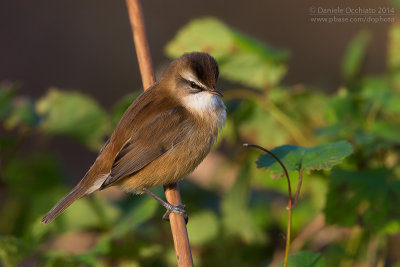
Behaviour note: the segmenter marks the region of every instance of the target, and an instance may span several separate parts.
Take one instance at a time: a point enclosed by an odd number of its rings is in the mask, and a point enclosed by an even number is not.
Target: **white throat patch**
[[[217,96],[206,92],[199,92],[201,93],[191,94],[183,98],[183,104],[187,109],[196,114],[204,118],[208,118],[215,123],[213,127],[215,127],[220,131],[223,125],[226,118],[226,113],[225,106],[221,99]]]
[[[200,115],[205,112],[215,111],[217,109],[222,107],[223,105],[222,101],[220,100],[218,96],[211,94],[207,92],[198,92],[200,93],[190,94],[183,98],[183,103],[185,107],[186,107],[193,112],[200,113]]]

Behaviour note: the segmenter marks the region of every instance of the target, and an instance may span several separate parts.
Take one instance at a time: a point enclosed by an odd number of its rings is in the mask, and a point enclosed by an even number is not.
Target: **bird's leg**
[[[185,209],[187,207],[183,204],[173,205],[163,200],[146,188],[141,189],[146,193],[152,197],[156,200],[167,209],[167,210],[163,216],[163,220],[169,221],[169,216],[171,212],[182,215],[184,216],[186,224],[188,221],[188,216]]]

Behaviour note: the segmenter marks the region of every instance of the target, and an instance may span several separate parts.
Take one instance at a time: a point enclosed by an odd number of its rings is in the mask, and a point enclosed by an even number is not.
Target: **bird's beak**
[[[223,97],[223,95],[219,90],[214,88],[215,89],[210,89],[207,91],[211,94],[217,95],[221,97]]]

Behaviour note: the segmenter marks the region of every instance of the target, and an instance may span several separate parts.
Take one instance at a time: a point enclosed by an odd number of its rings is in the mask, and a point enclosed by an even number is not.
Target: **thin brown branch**
[[[293,209],[292,202],[291,185],[289,175],[287,169],[281,160],[272,152],[268,150],[261,146],[253,144],[243,144],[243,146],[248,147],[253,147],[261,150],[267,153],[273,157],[281,166],[285,174],[287,180],[288,186],[288,204],[286,208],[288,212],[288,222],[287,227],[286,242],[284,259],[283,264],[284,267],[287,267],[288,260],[290,247],[291,234],[292,214],[292,207]]]
[[[287,209],[292,209],[292,193],[289,175],[287,169],[283,163],[275,154],[261,146],[253,144],[249,144],[245,143],[247,144],[243,144],[243,146],[248,147],[253,147],[259,149],[272,156],[281,166],[283,170],[287,180],[288,186],[288,202]]]
[[[150,51],[147,39],[146,31],[144,21],[140,0],[126,0],[129,15],[133,36],[137,56],[142,79],[143,86],[145,90],[155,83],[155,78]]]
[[[149,88],[155,81],[155,79],[149,47],[147,39],[142,10],[139,0],[126,0],[130,21],[132,28],[133,36],[143,84],[144,89]],[[171,213],[169,217],[175,248],[178,264],[179,267],[193,266],[193,263],[190,246],[187,232],[185,219],[182,215]],[[182,204],[178,185],[175,183],[164,187],[166,199],[172,205]]]
[[[192,258],[190,245],[187,232],[186,223],[183,215],[177,214],[171,212],[169,216],[171,226],[171,230],[173,234],[174,245],[175,247],[178,264],[178,266],[193,266],[193,262]],[[181,198],[179,192],[179,186],[177,182],[172,184],[164,187],[166,198],[168,202],[174,205],[181,204]]]

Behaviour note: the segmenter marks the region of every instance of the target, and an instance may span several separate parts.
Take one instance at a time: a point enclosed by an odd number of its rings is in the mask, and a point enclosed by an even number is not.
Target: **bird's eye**
[[[195,82],[191,81],[190,84],[191,88],[197,88],[197,84]]]

